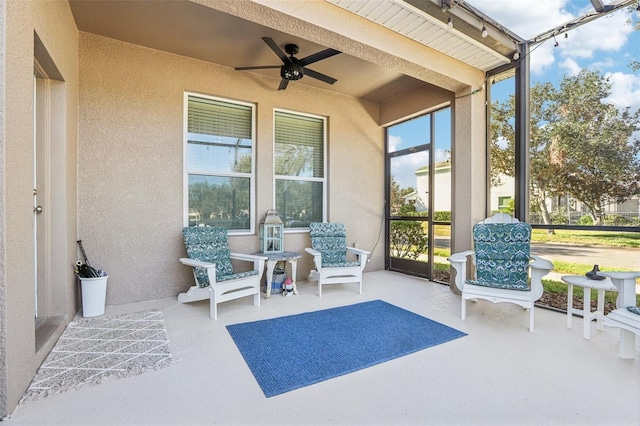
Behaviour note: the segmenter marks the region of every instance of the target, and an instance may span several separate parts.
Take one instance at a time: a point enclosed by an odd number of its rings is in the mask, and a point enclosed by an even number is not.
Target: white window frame
[[[273,192],[273,199],[272,204],[275,209],[276,203],[276,180],[305,181],[322,182],[322,222],[327,221],[327,177],[328,173],[327,152],[327,117],[279,108],[275,108],[273,112],[273,150],[272,154]],[[321,178],[313,177],[304,177],[281,175],[275,174],[276,141],[276,130],[275,121],[277,112],[308,117],[321,120],[323,127],[323,175]],[[309,232],[309,227],[299,228],[290,228],[284,227],[284,234],[291,233]]]
[[[188,183],[190,173],[209,176],[232,177],[249,177],[250,181],[250,196],[249,194],[250,212],[249,229],[245,230],[228,230],[228,235],[255,235],[256,185],[256,153],[257,149],[256,138],[256,106],[252,103],[245,102],[193,92],[184,92],[183,103],[183,226],[189,226],[189,190]],[[201,170],[192,170],[188,169],[188,158],[187,154],[188,150],[188,102],[189,96],[197,97],[246,106],[251,108],[251,138],[252,142],[251,149],[251,173],[224,172],[204,172]]]

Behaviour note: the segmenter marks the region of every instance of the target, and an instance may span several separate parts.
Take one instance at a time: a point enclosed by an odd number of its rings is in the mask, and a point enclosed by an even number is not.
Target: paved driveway
[[[630,248],[613,248],[582,246],[577,246],[565,244],[549,243],[532,243],[531,248],[531,253],[542,256],[552,261],[562,261],[574,263],[591,264],[597,264],[601,267],[604,266],[618,268],[625,268],[640,271],[640,249]]]
[[[640,249],[632,248],[615,248],[584,246],[577,246],[568,244],[550,243],[532,243],[531,248],[531,253],[542,256],[552,261],[561,261],[586,264],[612,267],[617,268],[623,268],[640,271]],[[441,248],[449,248],[451,240],[443,238],[436,238],[436,247]]]

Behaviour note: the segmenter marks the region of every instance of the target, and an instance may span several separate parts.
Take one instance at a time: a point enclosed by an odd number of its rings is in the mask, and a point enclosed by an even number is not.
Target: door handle
[[[33,208],[33,211],[38,214],[41,213],[42,213],[43,209],[42,206],[38,206]]]

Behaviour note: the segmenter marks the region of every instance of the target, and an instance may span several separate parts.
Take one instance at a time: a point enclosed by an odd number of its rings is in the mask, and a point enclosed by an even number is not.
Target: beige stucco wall
[[[62,91],[63,105],[57,105],[62,111],[51,124],[57,134],[55,143],[51,147],[48,171],[49,177],[58,187],[50,191],[48,200],[58,211],[49,215],[51,225],[48,239],[55,253],[52,257],[58,266],[51,269],[51,274],[62,294],[54,305],[65,322],[76,313],[75,280],[70,264],[75,257],[75,223],[76,219],[75,192],[75,155],[77,124],[77,30],[67,2],[33,1],[6,1],[6,7],[6,53],[3,72],[6,84],[4,103],[4,163],[3,220],[0,226],[3,273],[1,284],[4,288],[6,299],[0,306],[4,317],[0,325],[5,334],[4,351],[0,351],[0,364],[7,366],[6,373],[0,382],[0,417],[13,411],[35,372],[55,341],[47,341],[36,354],[34,318],[34,299],[33,190],[33,105],[34,31],[38,34],[66,83],[56,89]]]
[[[7,332],[5,324],[7,323],[7,314],[6,310],[7,300],[6,263],[5,260],[7,248],[6,246],[4,217],[4,213],[6,206],[6,187],[5,183],[6,175],[4,165],[6,161],[5,152],[5,133],[6,127],[5,123],[6,87],[6,80],[0,77],[0,164],[3,164],[0,168],[0,286],[0,418],[4,417],[8,412],[7,404],[8,390],[6,385],[8,382],[8,374],[6,361],[7,357],[6,338]],[[6,75],[6,39],[0,36],[0,75]],[[6,2],[0,2],[0,34],[5,34],[6,24]]]
[[[32,199],[33,153],[33,50],[35,30],[65,81],[53,87],[64,102],[53,123],[56,135],[49,158],[51,229],[49,236],[51,275],[62,295],[54,300],[54,309],[64,315],[63,325],[71,319],[78,307],[76,282],[71,266],[78,258],[75,241],[82,238],[92,264],[110,272],[106,304],[119,304],[172,296],[192,285],[191,272],[177,261],[185,255],[180,232],[183,225],[183,94],[187,91],[252,102],[257,105],[256,230],[264,212],[273,206],[273,108],[280,108],[328,117],[328,220],[346,223],[349,243],[369,250],[380,239],[366,271],[384,268],[384,236],[380,235],[384,201],[384,125],[452,100],[455,121],[454,160],[454,181],[459,190],[454,193],[456,232],[454,247],[467,245],[463,235],[484,210],[482,194],[485,166],[472,158],[484,158],[484,106],[479,97],[466,95],[481,83],[482,73],[442,59],[435,70],[422,71],[418,64],[394,60],[389,53],[365,50],[414,76],[445,85],[449,91],[424,89],[397,97],[381,105],[291,83],[286,91],[276,91],[278,80],[136,46],[88,34],[78,34],[67,2],[10,0],[1,3],[0,20],[6,31],[4,62],[0,61],[5,77],[1,149],[3,162],[0,201],[3,216],[0,232],[0,417],[12,411],[53,342],[45,343],[36,354],[33,320],[34,294]],[[231,238],[231,249],[248,253],[258,250],[258,237],[254,235]],[[285,248],[302,252],[309,243],[308,233],[286,234]],[[304,280],[312,264],[306,253],[298,269],[298,280]],[[319,27],[310,33],[313,40],[336,36]],[[371,41],[363,35],[350,49],[360,51]],[[433,59],[433,53],[421,50],[420,58]]]
[[[164,297],[174,297],[192,285],[192,274],[177,260],[185,255],[181,237],[183,222],[183,98],[185,91],[256,103],[257,202],[255,223],[256,231],[265,211],[273,206],[273,109],[280,108],[328,117],[328,220],[344,222],[348,230],[348,243],[356,243],[362,248],[372,249],[379,236],[384,204],[384,130],[378,124],[378,105],[326,91],[291,83],[286,91],[276,91],[279,79],[265,77],[145,48],[81,32],[80,43],[81,94],[80,100],[79,181],[79,236],[83,241],[92,264],[109,271],[107,304],[118,304]],[[258,236],[233,236],[230,243],[232,251],[253,253],[258,250]],[[302,252],[309,244],[309,233],[292,233],[285,236],[285,249]],[[383,269],[383,245],[379,243],[366,270]],[[305,255],[299,264],[297,278],[304,281],[312,265],[310,256]]]
[[[484,90],[474,94],[467,91],[457,93],[453,108],[454,140],[452,146],[452,184],[453,188],[452,201],[452,230],[451,241],[452,253],[470,249],[472,245],[472,228],[474,224],[486,217],[487,211],[486,195],[488,190],[486,127],[486,94]],[[452,290],[457,291],[452,284]]]

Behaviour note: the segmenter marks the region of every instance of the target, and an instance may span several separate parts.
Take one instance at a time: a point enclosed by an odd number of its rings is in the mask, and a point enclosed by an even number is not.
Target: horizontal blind
[[[192,96],[188,96],[188,132],[244,139],[251,139],[252,109],[250,106],[203,98]]]
[[[275,116],[275,140],[276,174],[297,176],[304,175],[309,175],[320,178],[324,177],[324,169],[323,165],[324,155],[324,120],[317,118],[276,111]],[[305,165],[292,168],[286,168],[279,170],[278,164],[285,164],[287,158],[294,155],[301,156],[298,161],[303,161]]]

